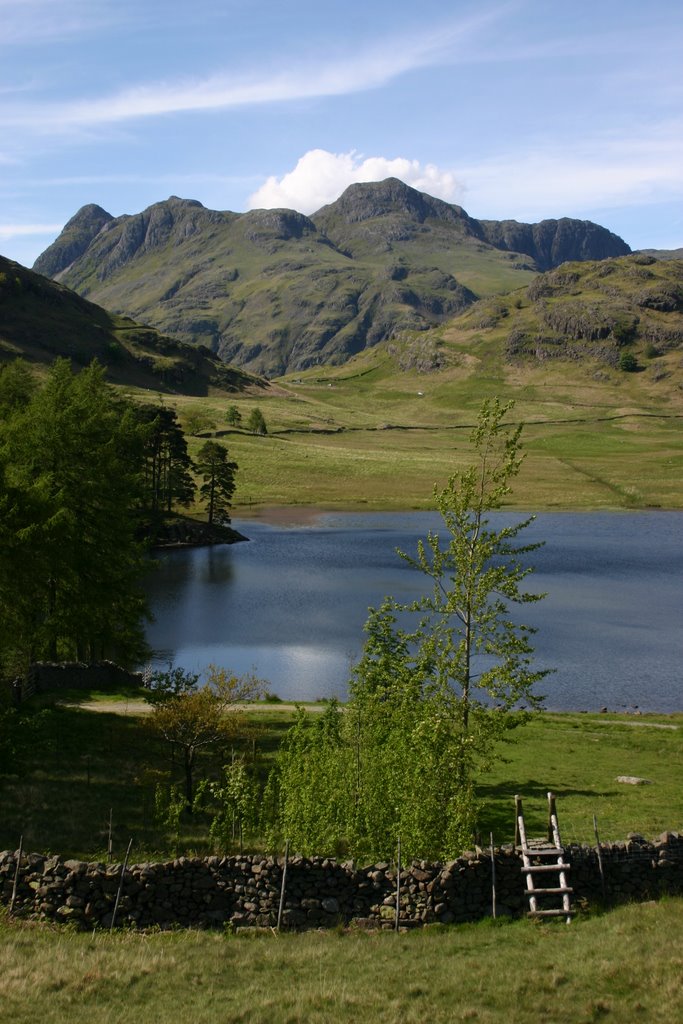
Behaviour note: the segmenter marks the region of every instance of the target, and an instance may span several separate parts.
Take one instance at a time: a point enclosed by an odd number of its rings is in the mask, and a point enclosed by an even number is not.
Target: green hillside
[[[59,356],[69,357],[77,365],[86,365],[96,358],[107,367],[109,378],[115,382],[154,390],[201,395],[213,388],[234,392],[257,383],[255,378],[220,361],[210,351],[187,345],[123,316],[111,314],[65,287],[29,270],[14,262],[0,257],[0,362],[21,357],[37,363],[49,363]]]
[[[683,506],[683,316],[676,297],[683,274],[682,262],[656,262],[637,255],[603,262],[572,264],[538,277],[530,286],[504,297],[482,301],[443,328],[376,345],[340,367],[321,367],[280,378],[261,403],[270,430],[267,438],[254,438],[237,429],[223,432],[242,468],[235,497],[238,504],[322,504],[329,507],[422,508],[430,506],[433,485],[469,461],[468,435],[483,397],[515,398],[515,416],[525,422],[526,465],[512,500],[521,508],[638,508]],[[223,402],[203,403],[217,424],[225,421]],[[635,357],[635,373],[619,368],[624,351]],[[255,401],[247,397],[236,402],[247,416]],[[181,414],[188,414],[197,404],[190,400],[180,403]],[[549,323],[567,325],[565,334]]]
[[[568,264],[531,279],[531,284],[506,295],[481,300],[435,330],[406,331],[398,338],[377,343],[339,366],[317,366],[265,383],[226,366],[204,350],[185,346],[101,309],[62,287],[5,260],[0,267],[0,352],[5,360],[21,354],[37,362],[68,354],[79,365],[96,356],[108,365],[111,378],[130,387],[168,392],[189,434],[212,432],[227,443],[240,468],[235,496],[238,506],[275,505],[387,508],[429,508],[433,486],[469,460],[468,436],[483,397],[515,398],[515,416],[524,421],[527,462],[513,499],[519,508],[683,508],[683,312],[681,308],[683,262],[635,254],[609,260]],[[268,436],[256,436],[243,427],[257,406],[266,417]],[[241,425],[229,425],[227,412],[234,404],[242,416]],[[632,358],[633,372],[621,367],[625,354]],[[193,437],[189,445],[195,454],[203,440]]]

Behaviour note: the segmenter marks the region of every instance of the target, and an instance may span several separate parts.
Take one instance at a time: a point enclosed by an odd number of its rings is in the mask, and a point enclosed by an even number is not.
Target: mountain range
[[[309,217],[291,210],[255,210],[242,214],[209,210],[196,201],[172,197],[137,214],[114,217],[95,204],[81,207],[33,268],[118,315],[131,317],[191,346],[203,345],[222,360],[255,373],[275,376],[320,365],[340,365],[356,354],[385,340],[401,344],[449,321],[483,297],[511,292],[567,261],[599,260],[626,255],[631,251],[622,239],[593,222],[565,218],[532,224],[472,219],[462,208],[422,193],[393,178],[382,182],[351,185],[338,200]]]

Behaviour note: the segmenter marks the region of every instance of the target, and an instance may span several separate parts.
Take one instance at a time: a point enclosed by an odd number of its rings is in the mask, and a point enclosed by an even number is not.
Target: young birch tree
[[[418,543],[416,557],[398,553],[431,581],[427,593],[406,604],[387,598],[379,609],[372,609],[366,627],[368,639],[350,685],[351,700],[343,712],[330,707],[325,724],[306,730],[302,718],[283,749],[277,778],[281,828],[304,852],[330,852],[335,844],[360,857],[390,856],[400,836],[406,857],[454,857],[472,839],[476,810],[474,787],[477,775],[493,761],[499,741],[541,702],[533,687],[546,673],[532,668],[532,628],[516,621],[508,606],[538,601],[542,596],[525,591],[522,584],[532,569],[523,559],[540,545],[517,543],[517,536],[533,521],[531,516],[511,525],[490,519],[501,508],[521,467],[520,428],[504,421],[512,406],[495,401],[484,403],[471,439],[475,456],[472,466],[452,475],[443,489],[435,489],[435,501],[445,526]]]
[[[524,590],[524,581],[534,570],[523,559],[542,545],[538,543],[519,544],[516,538],[535,520],[533,515],[511,524],[494,523],[489,516],[501,508],[522,465],[521,438],[522,426],[504,422],[514,403],[502,404],[497,400],[484,402],[471,441],[477,461],[463,471],[453,474],[443,489],[435,489],[435,503],[446,528],[445,540],[438,531],[428,533],[426,541],[419,541],[415,558],[400,551],[401,557],[431,580],[432,592],[407,605],[393,605],[399,610],[420,613],[420,622],[413,639],[432,663],[432,673],[439,684],[453,692],[453,707],[464,739],[477,732],[474,744],[483,753],[506,728],[522,719],[525,711],[537,707],[541,700],[533,688],[548,673],[532,668],[534,629],[517,621],[510,612],[510,605],[525,605],[542,599],[544,595]]]

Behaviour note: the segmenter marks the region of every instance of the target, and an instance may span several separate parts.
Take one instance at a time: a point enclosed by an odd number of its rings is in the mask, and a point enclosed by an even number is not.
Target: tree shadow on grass
[[[515,795],[521,796],[527,832],[531,836],[546,835],[548,820],[548,807],[547,792],[553,792],[556,798],[559,824],[562,830],[562,800],[569,797],[597,798],[601,795],[596,790],[575,788],[570,786],[553,786],[535,779],[517,779],[513,782],[490,783],[482,782],[477,787],[477,796],[483,806],[479,819],[479,830],[485,841],[492,831],[495,844],[512,843],[515,835]]]

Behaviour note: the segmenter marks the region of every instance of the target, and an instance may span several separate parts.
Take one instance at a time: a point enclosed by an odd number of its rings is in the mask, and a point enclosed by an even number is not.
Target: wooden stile
[[[569,924],[574,913],[571,907],[571,897],[573,890],[568,884],[567,875],[571,868],[565,857],[565,851],[561,842],[554,794],[548,791],[548,839],[527,839],[521,796],[515,796],[516,811],[515,848],[520,849],[522,856],[522,872],[526,878],[526,890],[529,901],[529,908],[528,916],[532,918],[559,917],[564,916]],[[548,907],[542,899],[539,904],[539,897],[561,897],[561,906]],[[553,874],[557,874],[557,884],[543,884],[546,878]],[[536,875],[541,875],[541,885],[536,885]]]

